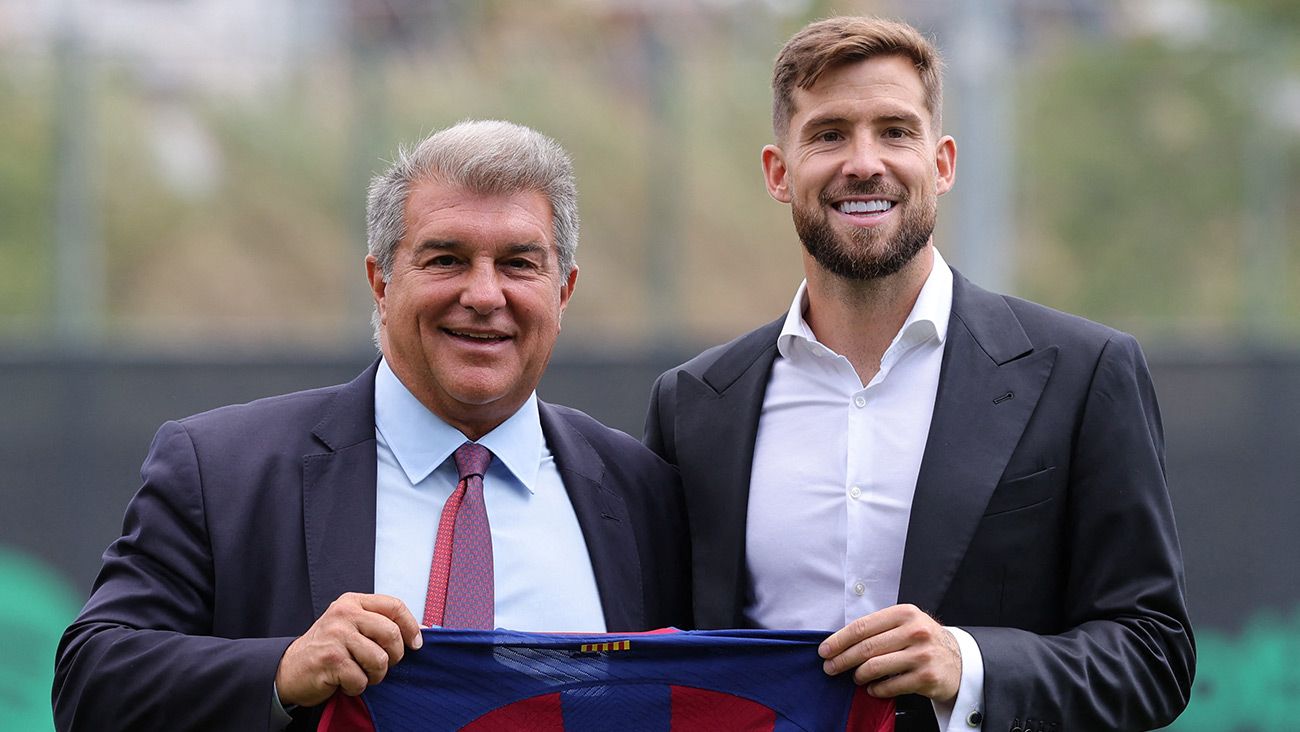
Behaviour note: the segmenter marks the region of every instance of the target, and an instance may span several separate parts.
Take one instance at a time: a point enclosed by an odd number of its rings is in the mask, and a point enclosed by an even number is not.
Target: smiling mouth
[[[492,343],[510,340],[510,336],[495,334],[479,333],[455,330],[448,328],[442,328],[442,331],[454,337],[480,343]]]
[[[842,213],[849,214],[875,214],[884,213],[890,211],[895,205],[893,201],[881,199],[873,199],[871,200],[854,200],[842,201],[834,205],[836,210]]]

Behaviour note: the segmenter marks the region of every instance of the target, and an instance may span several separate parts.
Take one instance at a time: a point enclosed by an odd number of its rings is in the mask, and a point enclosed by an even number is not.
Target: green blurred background
[[[935,38],[949,60],[944,126],[959,142],[957,188],[943,200],[936,242],[951,263],[979,282],[1136,333],[1152,358],[1171,436],[1170,474],[1193,580],[1193,558],[1243,567],[1242,583],[1281,582],[1265,602],[1216,597],[1217,586],[1192,586],[1202,658],[1194,702],[1174,730],[1277,730],[1300,727],[1300,591],[1288,566],[1298,543],[1278,537],[1300,513],[1292,442],[1300,401],[1300,98],[1300,4],[1290,0],[946,0],[823,2],[812,0],[444,0],[0,0],[0,375],[0,434],[11,446],[0,463],[0,488],[10,500],[0,533],[0,729],[47,729],[52,644],[85,595],[101,549],[112,538],[134,478],[152,427],[161,419],[264,393],[280,383],[258,375],[222,391],[221,372],[273,363],[286,388],[312,387],[326,365],[344,374],[368,359],[370,301],[362,272],[364,185],[399,144],[466,117],[499,117],[534,126],[559,140],[576,158],[583,220],[579,289],[566,318],[557,365],[613,383],[626,402],[617,404],[563,384],[597,416],[637,434],[651,373],[772,318],[787,306],[801,275],[788,211],[763,192],[757,151],[770,140],[769,66],[782,41],[810,19],[838,13],[877,13],[910,20]],[[1274,524],[1211,516],[1224,498],[1195,492],[1196,460],[1233,435],[1245,446],[1214,458],[1223,475],[1263,475],[1243,485],[1216,485],[1236,502],[1269,502]],[[35,458],[131,423],[129,448],[111,448],[96,483]],[[210,368],[159,395],[148,369]],[[1271,535],[1263,568],[1238,545],[1253,531]],[[1282,440],[1257,461],[1247,453],[1269,438]],[[77,515],[86,500],[113,508]],[[92,402],[100,431],[83,425]]]

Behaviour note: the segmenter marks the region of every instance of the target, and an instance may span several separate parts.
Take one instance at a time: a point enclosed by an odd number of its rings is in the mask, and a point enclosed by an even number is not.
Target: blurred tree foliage
[[[0,169],[0,327],[23,333],[34,331],[41,325],[42,314],[48,312],[53,295],[50,291],[53,194],[52,133],[47,78],[37,74],[22,83],[12,77],[0,76],[0,130]]]
[[[1290,38],[1294,41],[1294,32],[1300,29],[1300,4],[1292,0],[1218,0],[1222,5],[1241,11],[1249,21],[1272,29],[1281,34],[1291,34]]]
[[[501,117],[532,125],[559,139],[575,156],[583,212],[579,291],[566,318],[570,339],[611,347],[644,344],[665,334],[689,341],[714,342],[773,317],[787,305],[799,277],[799,256],[787,209],[766,197],[757,152],[770,139],[768,82],[772,57],[784,39],[826,4],[783,15],[760,3],[647,13],[632,6],[550,5],[495,0],[409,7],[410,17],[358,18],[344,44],[299,66],[271,93],[233,95],[169,85],[123,61],[102,62],[94,71],[96,230],[107,252],[108,327],[117,336],[175,347],[232,343],[353,347],[363,340],[369,306],[361,270],[365,184],[398,144],[467,117]],[[1272,282],[1300,280],[1300,131],[1273,129],[1261,110],[1259,68],[1271,62],[1282,79],[1297,79],[1300,6],[1288,0],[1220,0],[1244,21],[1190,45],[1147,36],[1072,35],[1016,68],[1018,292],[1151,337],[1232,340],[1252,313],[1251,232],[1260,178],[1249,175],[1263,135],[1274,145],[1283,251]],[[53,129],[50,86],[43,73],[11,69],[0,52],[0,227],[0,333],[32,332],[51,311]],[[178,120],[213,151],[215,165],[205,186],[177,185],[159,141]],[[1277,301],[1292,338],[1300,333],[1297,298],[1285,291]],[[1233,28],[1267,28],[1267,62],[1256,39]]]
[[[1030,70],[1022,87],[1021,172],[1022,282],[1027,296],[1160,339],[1191,338],[1232,341],[1239,338],[1257,286],[1283,290],[1270,300],[1287,311],[1270,320],[1287,323],[1291,337],[1300,332],[1300,304],[1286,292],[1300,274],[1300,212],[1295,205],[1300,187],[1300,133],[1279,129],[1266,116],[1272,85],[1260,76],[1295,72],[1269,65],[1277,56],[1250,43],[1251,35],[1222,34],[1192,48],[1143,37],[1123,43],[1077,44]],[[1267,243],[1283,253],[1278,262],[1288,271],[1254,277],[1248,262],[1258,248],[1251,235],[1270,228],[1254,220],[1271,212],[1261,211],[1254,155],[1262,143],[1275,160],[1276,179],[1265,181],[1267,197],[1292,202],[1291,208],[1274,212],[1283,241]],[[1268,5],[1262,0],[1239,0],[1239,5]]]
[[[356,290],[364,290],[360,262],[365,247],[348,241],[347,212],[363,200],[360,195],[344,201],[346,143],[338,92],[328,85],[306,83],[259,104],[231,104],[219,99],[178,99],[146,90],[118,76],[105,82],[103,168],[112,172],[102,189],[99,208],[108,261],[110,323],[118,333],[166,347],[187,348],[206,342],[338,342],[350,292],[343,275],[353,275]],[[177,108],[193,115],[199,132],[196,144],[213,146],[217,163],[210,182],[196,190],[177,185],[160,174],[160,155],[153,141]]]
[[[1060,304],[1063,308],[1111,321],[1136,313],[1161,321],[1191,313],[1229,319],[1235,286],[1241,187],[1237,181],[1241,158],[1238,131],[1250,129],[1239,110],[1225,100],[1226,91],[1215,71],[1221,60],[1207,54],[1194,59],[1146,41],[1129,47],[1078,48],[1041,70],[1024,92],[1022,209],[1028,234],[1024,240],[1025,284],[1030,297]]]

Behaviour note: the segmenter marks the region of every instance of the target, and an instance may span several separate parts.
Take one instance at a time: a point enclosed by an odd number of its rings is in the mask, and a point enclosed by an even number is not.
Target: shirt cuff
[[[283,729],[289,725],[293,720],[288,711],[279,699],[278,690],[273,680],[273,695],[271,701],[271,715],[270,719],[272,729]]]
[[[958,694],[951,704],[932,701],[939,729],[945,732],[977,732],[982,729],[982,714],[984,679],[982,655],[977,643],[969,633],[959,628],[944,626],[957,641],[962,663],[962,669]]]

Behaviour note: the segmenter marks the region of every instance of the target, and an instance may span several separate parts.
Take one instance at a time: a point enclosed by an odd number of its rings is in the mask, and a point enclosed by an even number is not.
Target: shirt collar
[[[933,249],[933,261],[932,268],[909,315],[891,343],[888,350],[893,350],[900,345],[907,347],[934,337],[941,345],[945,340],[951,311],[953,276],[951,270],[937,249]],[[803,342],[808,349],[826,349],[817,339],[804,317],[808,303],[806,278],[798,288],[777,340],[778,351],[784,358],[791,358],[797,342]]]
[[[376,375],[375,398],[376,429],[380,433],[412,485],[420,483],[450,456],[468,438],[424,406],[395,375],[382,358]],[[493,465],[502,464],[530,493],[534,492],[543,446],[543,437],[535,391],[516,412],[477,442],[493,452]]]

